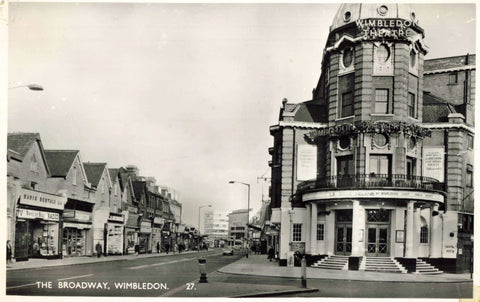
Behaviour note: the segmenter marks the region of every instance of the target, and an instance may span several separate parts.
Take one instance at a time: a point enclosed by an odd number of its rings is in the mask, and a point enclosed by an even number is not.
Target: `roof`
[[[83,164],[87,178],[92,185],[96,187],[99,183],[107,164],[105,163],[83,163]]]
[[[52,177],[66,177],[79,151],[77,150],[45,150],[45,154],[49,169]]]
[[[282,116],[282,120],[288,119],[293,117],[294,121],[308,122],[312,123],[327,122],[328,118],[327,116],[328,110],[327,105],[322,103],[317,100],[313,100],[296,104],[294,103],[285,103],[282,111],[281,112]]]
[[[27,153],[31,146],[35,141],[40,140],[40,134],[38,133],[8,133],[7,144],[7,148],[14,151],[23,156]]]
[[[142,196],[145,192],[146,182],[142,181],[132,181],[133,191],[134,189],[135,198],[138,200],[140,200]]]
[[[455,107],[446,100],[439,97],[428,92],[424,92],[423,99],[423,113],[422,115],[424,123],[443,122],[448,122],[448,115],[451,113],[456,113]]]
[[[116,177],[120,174],[119,173],[120,169],[118,168],[109,168],[108,171],[112,182],[114,182]]]

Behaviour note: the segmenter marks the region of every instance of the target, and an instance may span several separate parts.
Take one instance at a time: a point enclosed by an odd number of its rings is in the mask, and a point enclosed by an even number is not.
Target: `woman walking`
[[[9,264],[13,263],[12,262],[12,248],[10,240],[7,240],[7,255],[6,253],[7,259],[7,267],[9,267]]]

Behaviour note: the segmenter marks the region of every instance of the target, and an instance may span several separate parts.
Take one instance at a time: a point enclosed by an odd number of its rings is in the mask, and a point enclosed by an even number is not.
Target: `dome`
[[[417,17],[415,13],[408,4],[388,3],[383,4],[365,3],[345,3],[340,6],[337,12],[330,28],[331,31],[360,19],[367,19],[371,18],[378,19],[402,19],[417,22]]]

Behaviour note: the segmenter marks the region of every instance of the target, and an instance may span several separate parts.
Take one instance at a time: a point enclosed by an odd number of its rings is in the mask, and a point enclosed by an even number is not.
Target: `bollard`
[[[307,288],[306,273],[306,259],[304,254],[303,257],[301,260],[301,280],[302,288]]]
[[[206,259],[204,258],[198,258],[199,267],[200,277],[199,283],[208,283],[206,275]]]

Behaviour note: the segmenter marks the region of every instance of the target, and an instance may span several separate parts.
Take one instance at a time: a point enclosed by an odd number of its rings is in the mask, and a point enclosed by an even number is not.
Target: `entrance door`
[[[367,248],[366,255],[369,256],[381,257],[385,257],[389,256],[389,239],[388,241],[389,235],[389,226],[383,225],[367,225]]]
[[[29,250],[29,244],[30,238],[29,234],[28,221],[17,221],[16,223],[15,236],[15,257],[16,261],[21,261],[28,260]]]
[[[335,240],[336,252],[337,255],[351,255],[352,245],[352,228],[351,224],[338,224],[337,222],[336,229],[336,236]]]

